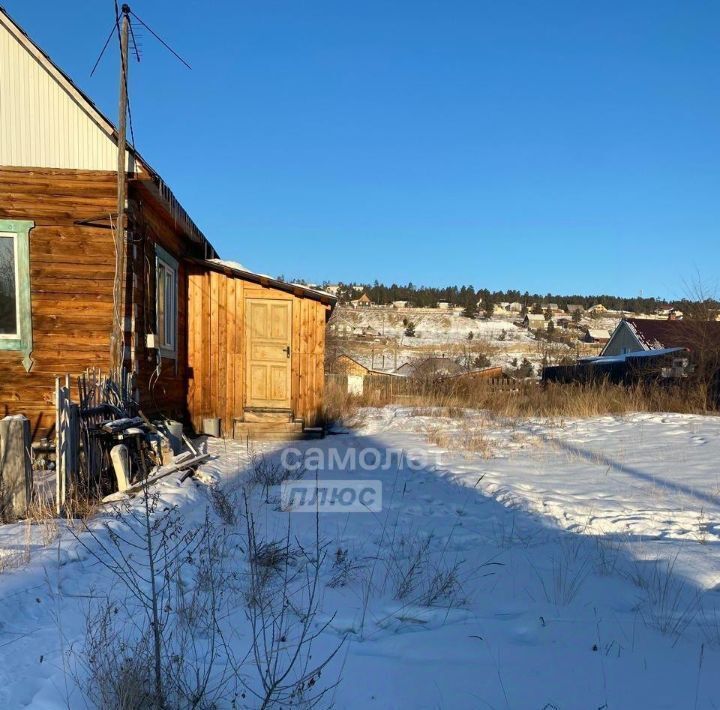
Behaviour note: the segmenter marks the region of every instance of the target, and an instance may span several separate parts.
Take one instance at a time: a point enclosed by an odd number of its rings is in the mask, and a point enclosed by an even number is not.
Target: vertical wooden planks
[[[191,307],[189,313],[194,322],[189,330],[194,391],[188,400],[196,428],[201,427],[203,415],[222,418],[224,435],[232,435],[233,418],[242,416],[246,405],[247,370],[246,321],[247,298],[288,301],[292,304],[291,365],[291,401],[294,414],[305,419],[308,425],[316,424],[321,411],[324,380],[324,355],[326,306],[313,300],[260,285],[214,271],[193,274],[190,290]]]
[[[313,424],[316,424],[322,413],[322,408],[324,385],[324,357],[325,335],[325,306],[318,302],[314,303],[315,317],[315,340],[314,361],[315,383],[313,391],[313,411],[314,413]]]
[[[193,370],[193,387],[194,391],[193,402],[193,409],[191,413],[193,426],[196,431],[200,431],[199,424],[199,418],[203,405],[203,390],[204,356],[202,330],[203,314],[203,289],[205,277],[202,273],[196,273],[194,277],[194,302],[192,310],[193,321],[190,327],[194,333],[195,340]]]
[[[296,416],[305,417],[305,393],[307,385],[307,303],[304,299],[296,301],[300,315],[298,358],[298,380],[297,407]]]
[[[236,352],[235,411],[234,416],[242,416],[245,404],[245,380],[246,376],[245,361],[245,355],[246,351],[244,334],[246,325],[246,306],[245,302],[246,294],[246,283],[239,281],[236,293],[237,299],[237,326],[238,334]]]
[[[307,300],[308,308],[308,386],[306,410],[307,412],[305,418],[308,423],[314,423],[315,394],[316,380],[315,355],[317,338],[316,329],[316,305],[314,301]]]
[[[210,279],[210,291],[209,295],[210,301],[210,332],[208,358],[208,367],[210,382],[210,396],[206,413],[207,416],[217,416],[218,388],[218,361],[219,357],[218,344],[219,317],[218,304],[218,290],[220,285],[221,275],[215,272],[211,271],[209,275]]]
[[[292,394],[293,410],[296,416],[302,416],[299,393],[300,389],[301,349],[301,303],[296,297],[293,300],[292,326],[293,330],[292,337],[292,369],[291,376]]]
[[[215,401],[216,405],[213,416],[221,418],[223,422],[223,434],[227,433],[225,418],[227,391],[227,332],[228,328],[227,317],[227,300],[228,284],[232,280],[219,275],[218,290],[218,302],[217,307],[218,331],[217,344],[214,348],[217,364],[217,397]]]
[[[237,336],[236,319],[236,279],[227,278],[226,319],[227,326],[226,347],[223,355],[226,363],[226,374],[224,382],[225,396],[225,406],[223,414],[225,435],[232,435],[234,403],[234,373],[236,340]]]
[[[196,328],[200,321],[196,318],[197,300],[196,291],[198,275],[190,272],[188,274],[188,310],[189,316],[187,326],[188,354],[188,381],[187,406],[193,426],[195,426],[195,420],[197,387],[194,376],[197,361],[196,350],[198,339],[196,335]]]
[[[212,370],[210,356],[211,358],[211,327],[210,272],[203,275],[202,286],[202,344],[201,342],[202,354],[201,363],[203,370],[202,374],[203,386],[202,388],[203,396],[201,405],[200,416],[206,416],[209,412],[211,397],[211,378]]]

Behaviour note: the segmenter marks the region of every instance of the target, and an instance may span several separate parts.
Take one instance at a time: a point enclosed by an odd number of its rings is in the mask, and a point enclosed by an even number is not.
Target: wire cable
[[[192,69],[191,65],[184,59],[167,43],[155,32],[134,12],[130,10],[130,14],[144,27],[170,52],[181,62],[189,69]]]
[[[107,48],[112,38],[113,34],[117,30],[118,24],[117,17],[114,24],[96,61],[90,73],[91,78],[93,76],[102,59]]]

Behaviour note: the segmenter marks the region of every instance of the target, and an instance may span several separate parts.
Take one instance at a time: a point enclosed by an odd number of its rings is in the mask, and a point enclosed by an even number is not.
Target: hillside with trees
[[[534,304],[545,303],[555,303],[564,309],[570,304],[577,304],[587,308],[600,303],[609,310],[639,313],[651,313],[657,310],[671,306],[690,312],[697,309],[697,303],[685,298],[670,302],[660,298],[635,296],[631,297],[606,294],[593,295],[538,293],[522,292],[518,290],[492,291],[485,289],[476,289],[470,285],[438,287],[417,286],[411,282],[405,285],[394,284],[386,285],[376,281],[372,284],[339,284],[338,295],[340,303],[347,303],[358,297],[359,289],[366,293],[375,305],[388,305],[395,301],[407,301],[416,307],[432,307],[443,300],[472,311],[481,302],[481,310],[492,312],[492,305],[501,302],[521,302],[529,312]],[[708,299],[708,306],[715,310],[720,306],[716,300]]]

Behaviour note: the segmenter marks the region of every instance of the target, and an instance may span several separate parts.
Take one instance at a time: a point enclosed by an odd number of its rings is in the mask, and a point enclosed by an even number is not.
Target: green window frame
[[[177,359],[178,325],[179,306],[178,301],[178,285],[179,261],[161,247],[156,244],[156,326],[159,348],[162,356],[171,359]]]
[[[14,278],[15,284],[16,316],[17,332],[8,334],[0,334],[0,351],[20,351],[23,355],[22,361],[26,370],[30,370],[32,366],[31,354],[33,346],[30,275],[29,232],[35,225],[33,221],[0,219],[0,237],[13,237],[15,269]]]

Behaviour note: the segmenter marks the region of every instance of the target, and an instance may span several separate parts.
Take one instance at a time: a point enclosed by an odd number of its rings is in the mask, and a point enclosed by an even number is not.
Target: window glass
[[[175,309],[175,294],[174,273],[166,268],[165,283],[165,300],[166,306],[165,329],[165,345],[169,347],[174,347],[175,325],[174,321]]]
[[[160,347],[173,354],[176,346],[177,308],[177,271],[168,262],[169,257],[158,254],[157,261],[157,280],[156,284],[157,294],[157,333]]]
[[[18,333],[17,312],[17,288],[16,273],[15,240],[13,236],[6,236],[0,235],[0,335],[14,335]]]
[[[161,337],[161,344],[166,345],[164,338],[166,315],[166,272],[163,264],[159,264],[157,274],[157,309],[158,333]]]

